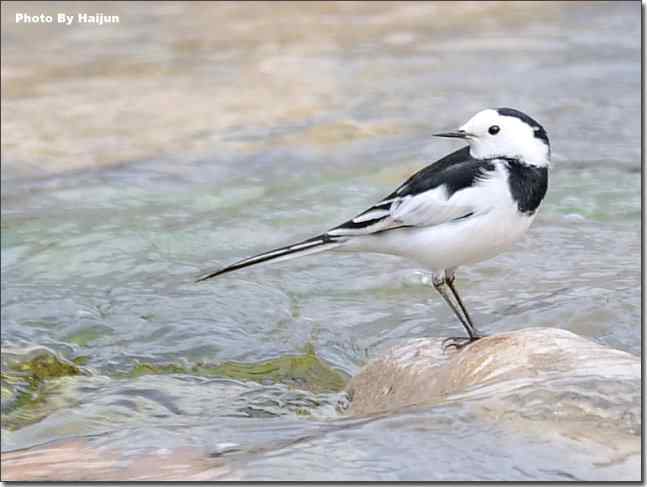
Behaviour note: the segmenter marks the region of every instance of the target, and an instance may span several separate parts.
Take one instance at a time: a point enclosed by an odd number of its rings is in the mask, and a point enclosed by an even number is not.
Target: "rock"
[[[2,453],[2,476],[4,481],[62,481],[66,482],[81,481],[190,481],[240,480],[240,476],[220,459],[209,458],[204,452],[197,449],[185,447],[171,450],[162,448],[127,458],[120,451],[107,448],[96,448],[86,441],[78,440],[63,440],[47,446]]]
[[[559,444],[581,455],[595,470],[597,479],[640,480],[641,416],[641,359],[625,352],[608,348],[564,330],[548,328],[529,328],[522,330],[486,337],[459,351],[449,350],[446,354],[442,349],[442,338],[420,338],[395,347],[371,362],[349,381],[346,389],[351,399],[349,415],[392,414],[406,407],[430,407],[459,401],[473,412],[477,422],[487,422],[515,436],[531,437],[550,448]]]
[[[640,430],[640,359],[628,353],[604,347],[565,330],[548,328],[529,328],[513,332],[486,337],[458,351],[450,348],[446,353],[442,349],[442,338],[420,338],[395,347],[370,363],[358,374],[350,380],[346,388],[352,398],[349,414],[364,415],[420,404],[433,405],[454,396],[472,391],[470,397],[480,396],[484,399],[532,386],[552,388],[556,394],[581,380],[585,381],[594,379],[596,383],[616,384],[628,381],[637,387],[633,393],[608,399],[613,402],[626,405],[627,411],[637,413],[635,426]]]

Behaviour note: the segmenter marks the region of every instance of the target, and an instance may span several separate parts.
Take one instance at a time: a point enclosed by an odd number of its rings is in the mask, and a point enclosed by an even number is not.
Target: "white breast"
[[[356,250],[391,254],[407,257],[417,261],[435,272],[485,260],[495,256],[508,248],[523,236],[535,217],[521,214],[510,194],[508,183],[508,172],[503,161],[496,161],[495,165],[496,169],[493,175],[471,187],[454,193],[451,199],[457,206],[474,208],[473,216],[436,225],[404,228],[355,238],[338,250]]]

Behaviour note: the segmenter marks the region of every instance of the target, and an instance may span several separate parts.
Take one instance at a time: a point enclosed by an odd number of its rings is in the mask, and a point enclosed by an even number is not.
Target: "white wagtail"
[[[241,260],[229,266],[200,277],[200,281],[250,266],[271,261],[276,262],[329,250],[389,254],[410,258],[432,270],[433,285],[453,311],[468,333],[468,337],[452,338],[452,346],[459,348],[483,336],[477,330],[454,286],[455,272],[460,265],[475,263],[494,257],[523,236],[532,222],[547,190],[550,149],[548,137],[543,127],[529,116],[515,109],[499,108],[482,110],[456,131],[434,134],[435,136],[465,139],[468,145],[429,165],[413,175],[394,191],[376,204],[352,219],[316,237]],[[445,286],[449,287],[456,303],[450,297]]]

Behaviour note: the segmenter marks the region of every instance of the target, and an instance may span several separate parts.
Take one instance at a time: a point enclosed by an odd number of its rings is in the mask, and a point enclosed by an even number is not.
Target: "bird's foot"
[[[479,335],[472,337],[449,337],[443,340],[442,345],[443,352],[447,352],[450,348],[454,348],[458,351],[483,337],[484,336]]]

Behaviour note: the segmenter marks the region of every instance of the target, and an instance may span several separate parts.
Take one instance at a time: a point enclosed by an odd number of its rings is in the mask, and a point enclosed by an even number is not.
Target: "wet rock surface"
[[[639,401],[639,388],[631,393],[631,386],[640,385],[640,359],[628,353],[601,346],[565,330],[546,328],[530,328],[514,332],[486,337],[458,351],[452,348],[443,351],[442,338],[420,338],[395,347],[373,361],[351,380],[347,387],[352,396],[351,414],[368,414],[418,404],[434,404],[454,395],[471,393],[473,397],[485,397],[495,394],[496,385],[507,392],[520,391],[530,387],[570,391],[565,401],[583,401],[587,398],[586,389],[597,395],[603,395],[601,390],[592,390],[594,386],[606,385],[618,389],[617,394],[608,394],[604,405],[611,407],[619,414],[623,408],[626,413],[638,413],[634,418],[639,421]],[[632,428],[640,427],[640,423],[630,423]]]
[[[639,358],[628,353],[602,346],[565,330],[549,328],[530,328],[486,337],[458,351],[451,349],[443,351],[441,338],[421,338],[396,346],[370,363],[349,382],[347,390],[352,399],[348,413],[352,415],[393,414],[409,408],[433,407],[458,402],[468,405],[481,421],[495,423],[499,426],[522,435],[536,436],[541,441],[573,446],[590,457],[591,465],[602,469],[597,478],[606,477],[629,480],[640,479],[641,409],[641,367]]]
[[[124,481],[196,481],[219,480],[224,477],[228,480],[236,480],[238,476],[220,461],[207,458],[201,451],[187,448],[171,450],[160,448],[130,459],[124,458],[118,450],[110,449],[96,449],[83,440],[58,442],[46,448],[37,448],[3,454],[2,475],[4,481]]]

